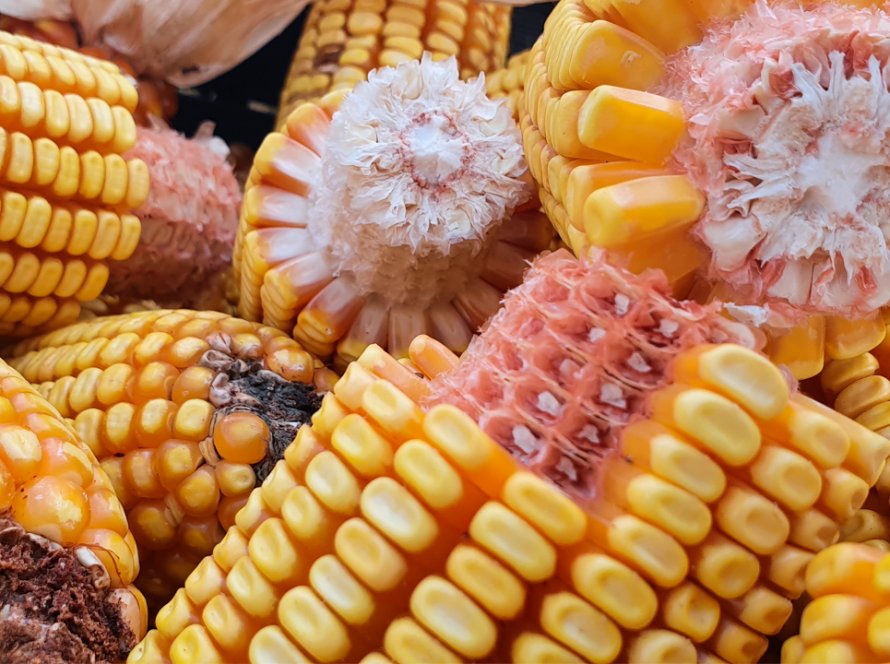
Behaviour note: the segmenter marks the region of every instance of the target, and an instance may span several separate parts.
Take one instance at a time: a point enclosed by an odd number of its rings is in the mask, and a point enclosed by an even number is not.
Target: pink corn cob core
[[[563,249],[538,259],[528,271],[523,284],[508,293],[501,309],[469,347],[456,369],[433,380],[432,401],[453,404],[475,418],[484,431],[532,470],[554,482],[580,500],[595,496],[598,479],[598,460],[616,447],[620,431],[630,422],[648,413],[647,394],[669,383],[671,362],[677,354],[698,344],[732,342],[755,348],[759,344],[750,330],[721,316],[716,307],[672,300],[663,274],[651,272],[638,276],[608,264],[596,253],[580,261]]]
[[[151,187],[147,202],[136,212],[143,226],[137,250],[130,259],[113,264],[106,293],[128,300],[151,299],[168,306],[198,306],[215,281],[230,265],[241,200],[241,192],[231,166],[226,161],[227,148],[221,139],[213,138],[202,128],[194,139],[188,139],[172,130],[140,128],[137,144],[127,157],[141,158],[149,167]]]

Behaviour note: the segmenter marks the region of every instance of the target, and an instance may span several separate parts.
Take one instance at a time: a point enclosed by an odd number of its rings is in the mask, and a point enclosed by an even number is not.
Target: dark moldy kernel
[[[75,553],[40,537],[28,534],[21,526],[6,515],[0,515],[0,663],[9,664],[97,664],[123,661],[136,643],[136,637],[123,617],[122,607],[107,588],[98,587],[93,573],[79,561]]]

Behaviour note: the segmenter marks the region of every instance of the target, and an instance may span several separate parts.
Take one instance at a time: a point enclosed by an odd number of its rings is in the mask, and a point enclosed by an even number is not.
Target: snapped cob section
[[[124,508],[141,555],[142,569],[137,584],[153,603],[166,601],[199,561],[214,548],[256,484],[264,478],[293,437],[295,430],[318,406],[312,379],[324,380],[325,371],[315,372],[313,358],[282,332],[215,312],[157,310],[102,318],[78,323],[27,341],[12,350],[11,362],[73,425],[107,473]]]
[[[140,568],[136,547],[123,510],[109,480],[90,451],[51,405],[5,363],[0,361],[0,607],[0,659],[11,664],[38,661],[89,661],[120,661],[142,637],[147,625],[145,599],[131,585]]]
[[[756,661],[792,610],[790,599],[803,592],[805,567],[815,553],[836,540],[838,522],[859,506],[884,463],[890,443],[841,416],[791,392],[779,370],[754,351],[733,343],[697,344],[690,332],[649,402],[652,407],[602,447],[597,491],[564,493],[514,448],[501,446],[458,407],[440,402],[452,375],[466,377],[479,362],[471,347],[468,371],[447,348],[427,336],[416,339],[404,364],[371,345],[346,371],[308,425],[303,427],[262,487],[254,491],[226,535],[157,617],[156,628],[131,654],[129,662],[323,661],[404,662],[431,661]],[[542,300],[528,289],[506,302],[535,326],[569,330],[586,339],[590,332],[562,307],[567,288]],[[534,375],[558,383],[571,367],[571,359],[559,361],[560,346],[537,339],[535,346],[502,347],[502,370],[527,362],[541,363]],[[701,310],[672,303],[656,327],[731,338],[734,328]],[[483,371],[467,385],[471,399],[504,386],[504,375]],[[527,279],[562,271],[576,262],[565,254],[538,262]],[[614,301],[652,290],[602,283],[597,296]],[[588,371],[604,376],[603,353],[576,357]],[[517,424],[533,419],[514,399]],[[603,406],[585,415],[595,427]],[[562,352],[577,356],[577,343]],[[548,313],[526,309],[531,302]]]
[[[799,634],[787,640],[782,649],[782,663],[803,664],[829,662],[840,664],[885,661],[890,657],[890,554],[876,549],[858,544],[842,543],[828,548],[816,555],[809,566],[806,575],[806,592],[812,599],[803,611]]]
[[[0,335],[26,335],[42,328],[58,326],[77,319],[81,303],[99,297],[109,277],[108,262],[124,260],[133,254],[140,239],[140,222],[130,211],[143,203],[149,191],[149,174],[143,161],[121,157],[136,142],[136,127],[132,116],[137,100],[136,90],[115,65],[24,37],[0,32],[0,226]]]
[[[330,91],[350,91],[358,82],[366,80],[369,72],[379,67],[392,67],[409,60],[419,60],[425,50],[437,58],[457,57],[461,78],[468,79],[482,72],[489,72],[503,66],[509,45],[511,10],[509,6],[470,0],[320,0],[311,8],[281,95],[278,124],[282,126],[292,111],[303,102],[319,99]]]
[[[332,92],[319,103],[304,103],[291,114],[282,132],[270,134],[258,151],[246,192],[233,257],[235,278],[240,287],[238,315],[287,331],[316,356],[332,358],[342,368],[372,342],[401,357],[414,337],[427,332],[460,353],[478,327],[494,313],[504,292],[519,283],[530,258],[549,245],[553,231],[531,195],[518,132],[505,104],[486,98],[481,81],[460,82],[455,59],[437,63],[425,55],[423,60],[378,70],[347,95]]]

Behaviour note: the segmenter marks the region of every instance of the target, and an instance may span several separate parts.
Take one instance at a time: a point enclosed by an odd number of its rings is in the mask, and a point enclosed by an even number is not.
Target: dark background
[[[200,87],[180,92],[179,112],[173,122],[174,128],[191,136],[203,120],[210,120],[216,124],[216,133],[230,143],[244,143],[256,150],[265,135],[273,129],[274,113],[278,103],[279,95],[299,39],[307,12],[307,8],[277,37],[246,61],[226,74]],[[511,54],[529,48],[540,34],[545,20],[554,5],[546,3],[519,8],[514,9],[511,36]]]

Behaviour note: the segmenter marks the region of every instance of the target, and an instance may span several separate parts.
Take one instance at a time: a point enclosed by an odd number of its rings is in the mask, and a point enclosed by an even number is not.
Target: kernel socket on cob
[[[147,625],[145,599],[131,584],[140,569],[136,546],[121,505],[94,456],[59,415],[20,375],[0,360],[0,659],[6,664],[29,664],[35,662],[120,662],[144,635]]]
[[[460,82],[455,58],[435,63],[427,53],[422,60],[376,70],[349,94],[330,93],[319,104],[305,103],[290,115],[283,132],[270,134],[259,149],[245,195],[234,253],[234,273],[240,288],[238,315],[290,332],[306,349],[343,367],[373,343],[402,358],[412,338],[427,332],[457,352],[464,350],[475,330],[496,311],[504,291],[519,283],[530,258],[549,245],[553,231],[531,195],[519,134],[505,102],[487,99],[481,79]]]
[[[9,353],[10,361],[73,425],[108,475],[126,513],[141,556],[141,572],[136,582],[154,606],[167,601],[202,557],[211,552],[256,484],[264,479],[293,438],[297,427],[315,411],[319,402],[312,381],[323,383],[327,372],[314,370],[314,359],[281,331],[214,312],[156,310],[91,320],[22,342]]]
[[[149,190],[149,173],[143,161],[122,157],[136,142],[136,127],[131,113],[137,104],[136,90],[115,65],[24,37],[0,32],[0,255],[0,336],[25,336],[39,329],[59,326],[77,319],[82,302],[93,300],[103,291],[109,276],[109,262],[125,260],[135,252],[140,236],[140,221],[130,211],[144,203]]]
[[[373,69],[393,66],[413,60],[420,60],[425,51],[437,59],[457,57],[461,79],[469,79],[482,72],[489,72],[503,66],[509,46],[511,9],[508,5],[466,0],[316,0],[310,10],[281,94],[277,126],[283,126],[292,111],[305,101],[317,101],[330,91],[349,91],[359,82],[366,80]]]
[[[837,537],[838,524],[860,507],[890,453],[890,442],[790,389],[782,372],[755,351],[756,337],[712,308],[670,299],[663,276],[635,277],[593,255],[583,262],[563,250],[538,259],[461,361],[437,341],[421,336],[411,344],[408,367],[373,345],[354,361],[262,485],[253,492],[224,538],[189,577],[127,662],[436,662],[489,661],[756,662],[766,647],[765,635],[778,632],[804,588],[806,564]]]
[[[885,333],[879,310],[890,302],[890,231],[884,222],[887,194],[888,91],[884,84],[888,55],[884,45],[890,18],[877,4],[742,2],[718,4],[697,1],[561,0],[548,20],[541,38],[532,50],[522,125],[530,169],[541,186],[541,200],[565,240],[577,250],[589,243],[630,258],[633,268],[662,267],[678,287],[687,289],[693,275],[709,277],[703,295],[729,302],[734,314],[771,329],[770,356],[802,379],[818,375],[827,360],[849,360],[879,344]]]

